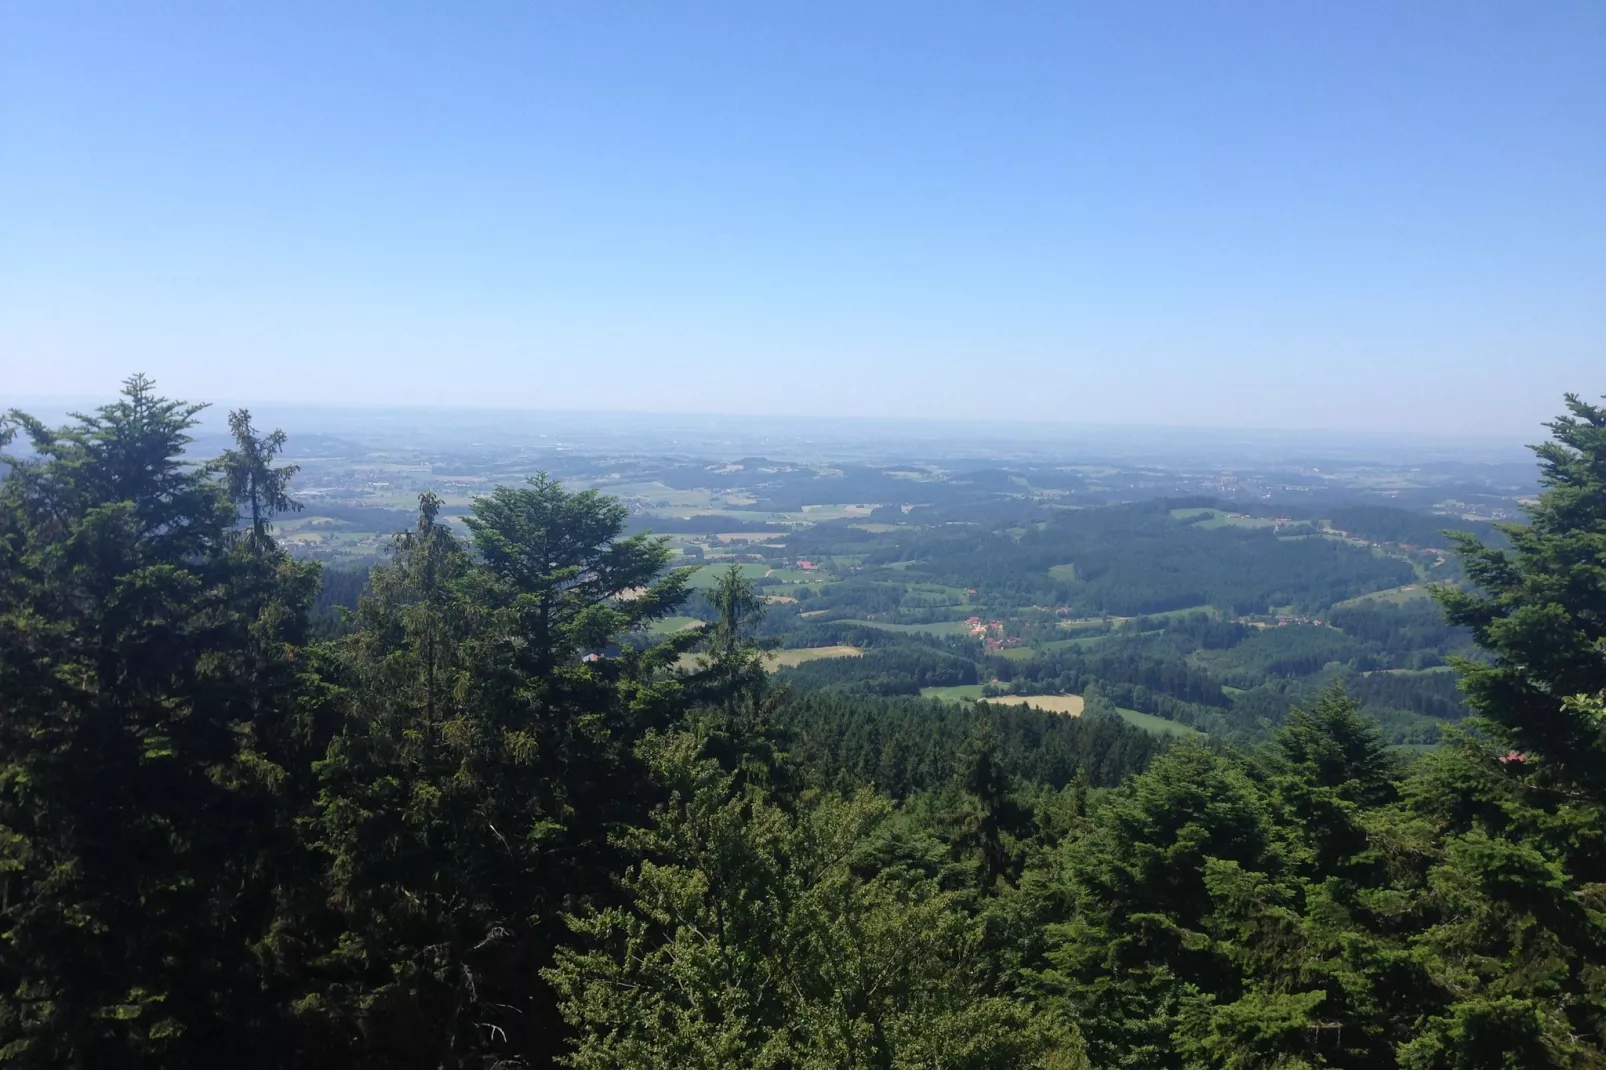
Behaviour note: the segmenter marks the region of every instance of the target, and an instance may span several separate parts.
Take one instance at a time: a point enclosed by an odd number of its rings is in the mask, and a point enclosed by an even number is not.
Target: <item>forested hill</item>
[[[286,551],[277,525],[298,507],[283,438],[231,413],[232,446],[208,465],[184,455],[199,407],[165,399],[137,376],[118,401],[59,429],[11,412],[0,440],[0,1056],[16,1067],[733,1067],[996,1068],[1395,1067],[1428,1070],[1606,1066],[1606,410],[1572,398],[1538,457],[1545,490],[1499,550],[1465,534],[1425,547],[1387,516],[1261,517],[1213,504],[1167,502],[1052,512],[1030,503],[927,523],[910,511],[781,533],[763,525],[694,534],[727,560],[705,570],[633,525],[624,503],[544,477],[487,490],[455,517],[429,492],[371,575],[328,576]],[[1440,745],[1411,752],[1386,745],[1430,721]]]
[[[1175,517],[1165,501],[1131,506],[1055,512],[1046,521],[1023,529],[938,526],[887,549],[899,559],[930,562],[919,570],[940,584],[983,587],[996,596],[1069,607],[1080,615],[1132,616],[1208,606],[1235,613],[1263,613],[1275,605],[1309,612],[1381,587],[1395,587],[1411,582],[1415,574],[1406,561],[1377,557],[1367,549],[1328,539],[1286,537],[1273,528],[1201,527],[1195,517]]]
[[[1363,539],[1323,521],[1268,517],[1188,500],[1164,500],[1078,509],[1039,505],[1027,516],[994,522],[986,512],[933,524],[920,507],[875,512],[888,520],[839,521],[744,541],[707,540],[703,576],[738,562],[771,601],[760,632],[787,649],[785,679],[798,690],[865,695],[913,695],[958,701],[1000,697],[1063,707],[1095,685],[1132,722],[1184,735],[1196,730],[1245,746],[1261,741],[1288,711],[1337,684],[1366,697],[1390,744],[1431,745],[1468,713],[1449,667],[1456,657],[1478,657],[1471,631],[1445,621],[1432,592],[1465,581],[1458,559],[1446,549]],[[1398,534],[1447,521],[1380,506]],[[695,592],[683,609],[682,627],[713,619],[712,608]]]

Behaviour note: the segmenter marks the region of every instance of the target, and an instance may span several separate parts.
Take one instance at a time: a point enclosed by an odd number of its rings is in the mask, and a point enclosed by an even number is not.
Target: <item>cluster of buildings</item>
[[[972,616],[965,620],[970,636],[982,639],[986,651],[993,652],[1022,645],[1022,638],[1004,635],[1004,623],[1000,620],[985,621],[978,616]]]

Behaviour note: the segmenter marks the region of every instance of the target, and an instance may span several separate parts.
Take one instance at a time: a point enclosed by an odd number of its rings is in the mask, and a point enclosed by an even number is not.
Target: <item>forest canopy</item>
[[[924,588],[860,582],[779,603],[737,565],[701,587],[616,499],[540,476],[478,496],[457,525],[428,492],[370,575],[326,576],[283,546],[275,524],[299,508],[283,435],[232,412],[230,448],[212,460],[190,454],[201,406],[165,398],[136,375],[116,401],[57,428],[12,411],[0,432],[0,1059],[18,1067],[1229,1067],[1574,1068],[1606,1063],[1606,410],[1571,396],[1538,454],[1543,490],[1524,524],[1447,537],[1467,580],[1401,605],[1366,597],[1411,582],[1411,566],[1336,539],[1201,524],[1156,502],[926,529],[888,551],[921,564]],[[841,615],[858,598],[942,619],[946,586],[1074,605],[1092,619],[1015,659],[1006,639],[927,635]],[[788,629],[855,644],[858,654],[771,672],[768,645]],[[1459,721],[1422,752],[1390,748],[1390,716]],[[920,690],[986,686],[1026,704],[938,702]],[[1165,717],[1207,733],[1182,741],[1138,728],[1132,713]],[[1237,615],[1320,610],[1333,621],[1245,624]],[[1029,706],[1049,690],[1082,696],[1080,718]],[[1356,513],[1354,528],[1418,539],[1385,514]],[[662,627],[694,602],[700,628]]]

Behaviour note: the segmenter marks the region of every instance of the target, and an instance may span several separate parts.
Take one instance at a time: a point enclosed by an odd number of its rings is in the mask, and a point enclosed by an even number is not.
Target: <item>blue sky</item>
[[[236,400],[1005,419],[1527,435],[1558,409],[1561,392],[1606,393],[1606,3],[1578,2],[942,3],[99,3],[11,0],[0,5],[0,395],[99,394],[137,368],[177,395]]]

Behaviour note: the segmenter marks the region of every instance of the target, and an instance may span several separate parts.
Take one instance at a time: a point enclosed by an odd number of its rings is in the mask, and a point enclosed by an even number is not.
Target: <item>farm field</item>
[[[990,704],[1023,705],[1071,716],[1080,716],[1086,707],[1082,696],[1070,695],[1000,696],[986,699],[982,694],[984,684],[921,688],[920,697],[949,701],[971,702],[984,701]],[[1202,737],[1202,733],[1191,727],[1157,716],[1126,708],[1118,708],[1117,713],[1128,723],[1152,733],[1170,735],[1183,738]]]
[[[963,621],[946,621],[923,624],[903,624],[856,619],[843,622],[856,624],[888,631],[903,632],[925,632],[938,635],[959,635],[968,634],[969,626]]]
[[[838,658],[860,658],[863,652],[860,648],[849,645],[830,645],[817,647],[780,649],[768,652],[765,656],[767,670],[773,672],[818,660]],[[683,653],[677,660],[676,667],[684,671],[692,671],[698,668],[701,655],[695,652]]]
[[[1170,516],[1179,519],[1190,519],[1203,516],[1208,518],[1196,522],[1196,526],[1206,530],[1224,527],[1257,528],[1273,528],[1278,526],[1275,519],[1261,517],[1235,516],[1223,510],[1210,508],[1184,508],[1170,510]]]
[[[706,590],[711,588],[717,583],[719,578],[730,566],[726,564],[715,563],[703,566],[690,577],[689,586],[694,589]],[[744,578],[750,580],[762,579],[769,570],[765,565],[754,563],[742,563],[738,565]]]
[[[619,484],[599,483],[596,488],[606,493],[627,500],[638,500],[648,504],[669,507],[701,507],[714,505],[717,499],[713,493],[705,489],[675,489],[657,481],[645,483]]]
[[[1154,715],[1127,708],[1118,708],[1117,711],[1124,720],[1133,725],[1158,734],[1168,734],[1186,738],[1193,737],[1203,737],[1204,734],[1189,726]]]
[[[1220,612],[1214,607],[1207,605],[1197,605],[1179,609],[1141,614],[1146,619],[1157,621],[1183,619],[1196,614],[1203,613],[1214,619],[1220,619]],[[1057,627],[1070,631],[1094,628],[1112,624],[1118,624],[1138,618],[1133,616],[1120,616],[1112,615],[1108,617],[1091,617],[1058,621]]]
[[[1371,602],[1395,605],[1401,605],[1431,598],[1431,584],[1411,584],[1400,587],[1373,592],[1335,604],[1334,608],[1349,607]]]
[[[801,512],[803,518],[811,522],[817,523],[833,520],[866,518],[874,511],[875,506],[871,504],[821,504],[819,505],[805,505]]]
[[[1100,628],[1117,621],[1123,618],[1114,618],[1092,617],[1058,621],[1057,627],[1064,630],[1073,631],[1085,629]]]
[[[1107,633],[1053,641],[1041,644],[1039,648],[1043,651],[1051,653],[1066,650],[1077,649],[1086,649],[1112,639],[1120,638],[1113,633]]]
[[[829,658],[856,658],[862,656],[863,650],[848,644],[805,648],[783,649],[771,651],[766,655],[766,661],[771,671],[794,667],[806,662]]]
[[[1080,695],[1059,694],[1053,695],[1018,696],[1012,695],[982,699],[990,704],[1013,705],[1023,705],[1071,716],[1080,716],[1084,708],[1084,700]]]
[[[648,626],[648,633],[655,636],[663,636],[691,629],[703,627],[705,622],[697,618],[686,616],[669,616],[653,622]]]
[[[820,579],[819,573],[811,571],[793,568],[774,568],[766,571],[763,575],[770,580],[788,584],[816,582]]]
[[[920,689],[920,697],[951,701],[976,701],[982,699],[983,684],[970,684],[939,687],[925,687]]]

